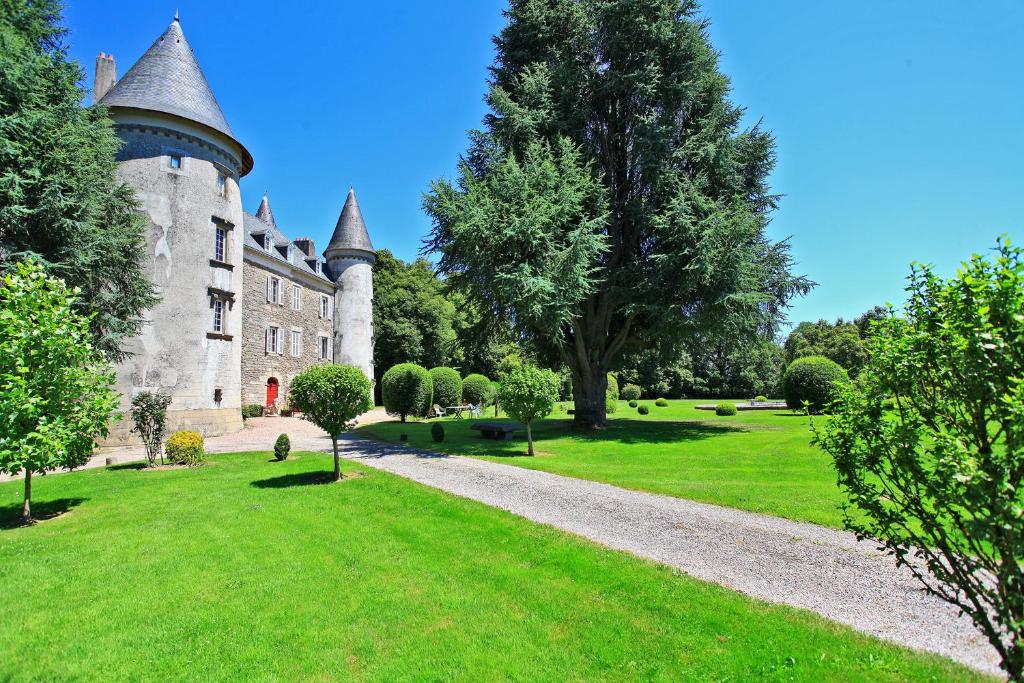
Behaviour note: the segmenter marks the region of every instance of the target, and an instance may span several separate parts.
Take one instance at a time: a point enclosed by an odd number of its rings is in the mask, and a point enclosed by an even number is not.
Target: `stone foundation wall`
[[[167,420],[166,437],[180,430],[189,430],[196,431],[204,437],[218,436],[241,430],[243,426],[240,409],[219,409],[168,411]],[[133,425],[130,414],[124,412],[122,419],[112,423],[109,437],[99,443],[99,448],[141,444],[140,436],[131,431]]]

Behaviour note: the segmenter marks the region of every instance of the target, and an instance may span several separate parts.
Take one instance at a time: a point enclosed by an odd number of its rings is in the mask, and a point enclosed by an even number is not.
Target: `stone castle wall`
[[[374,379],[373,360],[374,336],[372,314],[373,288],[373,268],[372,261],[363,256],[355,256],[339,254],[328,254],[329,266],[338,284],[335,300],[335,362],[359,367],[373,383]]]

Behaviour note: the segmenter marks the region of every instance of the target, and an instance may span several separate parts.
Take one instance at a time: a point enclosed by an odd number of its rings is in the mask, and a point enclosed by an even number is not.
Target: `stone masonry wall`
[[[320,363],[318,338],[321,334],[329,339],[333,336],[332,319],[319,317],[321,293],[329,296],[333,307],[334,286],[328,282],[314,283],[307,278],[301,278],[290,272],[287,264],[261,265],[246,259],[243,264],[242,349],[241,370],[242,378],[241,401],[243,405],[254,404],[265,405],[267,381],[273,376],[279,383],[279,406],[285,407],[291,379],[304,369]],[[267,276],[281,277],[284,287],[283,304],[269,303],[267,299]],[[278,327],[283,337],[283,353],[266,352],[266,329],[272,325]],[[294,328],[302,331],[301,356],[292,356],[291,332]],[[292,310],[292,284],[301,285],[302,299],[301,311]]]

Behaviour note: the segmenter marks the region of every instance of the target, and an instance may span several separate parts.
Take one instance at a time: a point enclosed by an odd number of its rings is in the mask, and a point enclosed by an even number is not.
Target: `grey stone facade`
[[[372,294],[341,298],[336,282],[369,281],[368,270],[357,278],[332,274],[327,262],[314,254],[312,239],[289,240],[277,228],[266,198],[255,216],[243,212],[238,181],[252,169],[252,156],[235,138],[176,19],[119,82],[111,56],[97,60],[97,93],[109,110],[124,145],[119,154],[118,179],[134,188],[148,223],[146,266],[162,300],[147,315],[143,332],[126,344],[130,357],[117,368],[117,388],[122,394],[121,410],[126,411],[135,393],[158,389],[172,395],[168,416],[170,430],[187,427],[211,436],[242,428],[240,406],[250,403],[267,404],[268,380],[277,387],[278,405],[283,405],[292,377],[306,367],[331,360],[338,339],[367,339],[368,348],[348,356],[372,378]],[[108,444],[133,442],[130,417],[114,424]],[[359,214],[358,252],[364,263],[373,263],[372,247]],[[275,278],[279,298],[269,302],[268,278]],[[272,327],[280,339],[270,351],[268,337]],[[292,332],[301,333],[301,347],[292,345]],[[321,339],[327,339],[322,359]]]

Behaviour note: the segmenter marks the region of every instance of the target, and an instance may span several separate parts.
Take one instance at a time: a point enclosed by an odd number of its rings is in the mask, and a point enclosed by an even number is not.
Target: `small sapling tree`
[[[532,421],[549,415],[558,399],[560,384],[559,376],[552,371],[526,365],[509,373],[500,386],[500,402],[506,413],[526,426],[528,441],[528,455],[534,456],[534,447],[532,437]]]
[[[77,305],[78,289],[69,290],[63,281],[47,277],[40,266],[33,262],[22,262],[0,282],[0,387],[0,471],[13,475],[25,471],[23,521],[31,522],[31,495],[32,475],[57,467],[73,468],[85,464],[92,453],[96,437],[107,435],[107,426],[119,396],[113,391],[114,375],[101,353],[94,348],[89,316],[81,314]]]
[[[967,613],[996,649],[1011,680],[1024,681],[1024,289],[1024,251],[1002,241],[993,260],[975,256],[950,280],[938,278],[929,267],[913,267],[904,317],[890,316],[874,324],[868,360],[857,381],[843,386],[831,419],[815,427],[815,441],[834,458],[840,484],[854,505],[844,523],[861,538],[876,539],[920,580],[928,591]]]
[[[290,404],[302,413],[302,417],[327,431],[331,437],[334,457],[334,481],[341,480],[340,460],[338,448],[338,435],[352,428],[354,421],[359,415],[373,407],[371,382],[360,369],[346,365],[318,365],[303,371],[292,380],[290,391]]]
[[[149,465],[154,466],[158,455],[163,463],[163,451],[162,447],[166,424],[166,414],[171,398],[167,393],[145,391],[133,396],[131,403],[131,415],[133,422],[133,429],[143,440]]]

